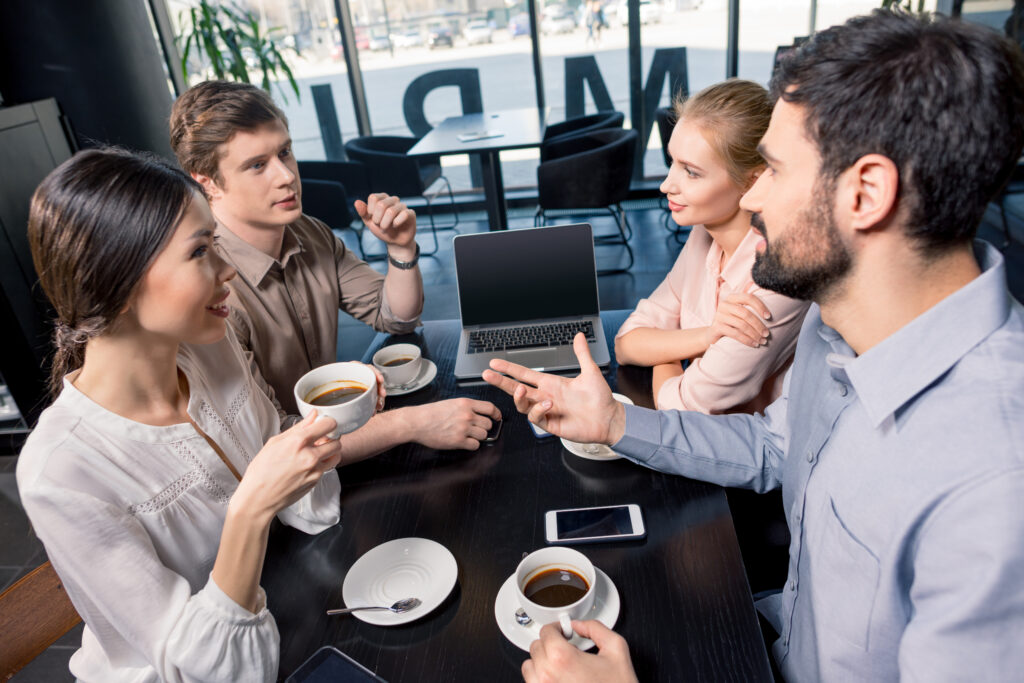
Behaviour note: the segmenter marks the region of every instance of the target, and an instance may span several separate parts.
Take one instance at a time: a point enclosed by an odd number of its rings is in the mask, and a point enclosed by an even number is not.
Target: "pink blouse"
[[[655,398],[657,408],[692,410],[710,414],[761,411],[780,395],[784,376],[792,358],[801,325],[810,303],[788,298],[755,285],[750,275],[760,234],[751,228],[723,270],[721,266],[723,251],[702,225],[693,229],[673,267],[665,279],[648,298],[642,300],[617,333],[618,338],[637,328],[687,329],[711,325],[721,297],[736,292],[751,292],[762,300],[771,313],[771,319],[766,322],[771,332],[765,346],[753,348],[725,336],[709,347],[703,355],[692,360],[684,373],[665,382]]]

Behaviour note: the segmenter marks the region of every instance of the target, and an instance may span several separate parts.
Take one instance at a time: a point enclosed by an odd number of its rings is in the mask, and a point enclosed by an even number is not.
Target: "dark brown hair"
[[[240,131],[250,131],[279,119],[287,129],[288,123],[286,116],[275,104],[268,93],[250,84],[221,81],[206,81],[191,88],[180,96],[173,105],[169,123],[171,146],[182,168],[189,174],[202,174],[219,183],[219,148]]]
[[[989,201],[1008,180],[1024,145],[1024,60],[1018,47],[988,28],[938,15],[919,15],[879,10],[816,33],[809,41],[782,58],[771,84],[772,94],[803,109],[808,136],[819,148],[822,176],[833,180],[866,154],[882,154],[899,168],[899,199],[908,216],[906,230],[923,255],[937,255],[971,240]]]
[[[772,112],[772,102],[766,89],[760,85],[751,81],[734,78],[705,88],[691,98],[677,100],[674,104],[674,112],[677,120],[687,119],[697,124],[703,132],[705,138],[728,169],[730,177],[737,187],[745,191],[751,186],[751,173],[764,167],[765,161],[756,149],[768,127]]]
[[[82,366],[86,341],[104,333],[126,307],[134,289],[169,238],[201,186],[161,158],[110,148],[80,152],[46,176],[33,195],[28,224],[28,237],[35,266],[42,287],[56,311],[54,339],[55,350],[51,374],[51,394],[54,398],[61,392],[63,375]]]

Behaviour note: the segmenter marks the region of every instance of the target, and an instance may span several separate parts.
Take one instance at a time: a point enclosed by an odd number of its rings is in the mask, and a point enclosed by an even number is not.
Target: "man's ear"
[[[883,224],[896,211],[899,185],[899,172],[894,162],[886,156],[879,154],[868,154],[859,159],[841,175],[837,195],[839,203],[837,208],[847,214],[849,226],[856,230],[869,230]]]
[[[198,173],[191,173],[192,178],[202,186],[204,193],[209,201],[213,201],[222,197],[223,192],[214,179],[208,176]]]

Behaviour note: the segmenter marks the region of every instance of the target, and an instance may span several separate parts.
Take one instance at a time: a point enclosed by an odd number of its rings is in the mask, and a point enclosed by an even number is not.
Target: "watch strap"
[[[405,270],[409,270],[413,268],[417,265],[420,255],[420,249],[418,243],[415,246],[415,253],[413,257],[410,261],[401,261],[395,258],[388,251],[388,260],[391,265],[399,269]]]

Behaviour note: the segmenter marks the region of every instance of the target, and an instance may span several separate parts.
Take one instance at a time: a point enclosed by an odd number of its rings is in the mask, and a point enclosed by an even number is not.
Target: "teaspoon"
[[[395,613],[401,614],[417,607],[421,604],[421,600],[417,598],[405,598],[397,601],[390,606],[362,606],[327,610],[327,615],[332,615],[347,614],[359,610],[388,610]]]

